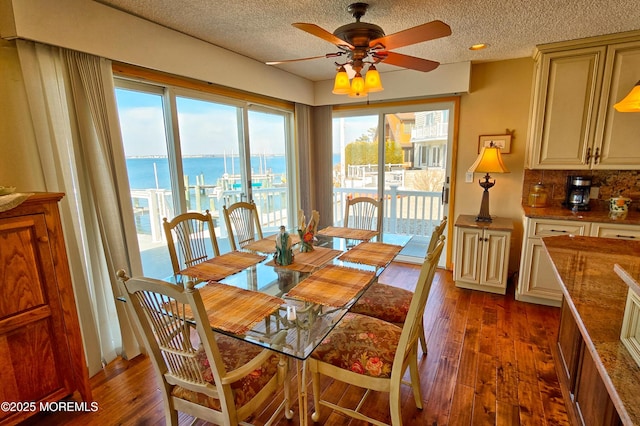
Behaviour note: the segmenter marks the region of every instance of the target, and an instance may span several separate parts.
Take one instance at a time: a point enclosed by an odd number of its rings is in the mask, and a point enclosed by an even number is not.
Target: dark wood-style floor
[[[403,393],[403,424],[408,426],[437,425],[569,425],[554,365],[552,352],[556,339],[559,320],[559,309],[514,301],[514,288],[510,285],[506,296],[456,288],[450,272],[440,270],[436,275],[425,314],[425,324],[429,348],[428,356],[421,361],[420,370],[424,402],[424,410],[416,409],[410,389],[406,386]],[[95,413],[60,413],[40,415],[26,423],[36,425],[153,425],[165,423],[162,402],[148,357],[140,356],[130,361],[119,359],[108,365],[102,372],[91,379],[94,399],[100,407]],[[387,283],[409,288],[417,279],[419,269],[414,265],[392,264],[380,279]],[[325,379],[321,389],[343,405],[354,406],[361,393],[360,389]],[[371,394],[362,410],[384,421],[389,421],[387,394]],[[364,425],[364,422],[352,420],[323,407],[320,425]],[[292,420],[281,419],[278,424],[295,426],[299,425],[297,399],[293,407],[296,413]],[[262,425],[274,408],[270,406],[252,420],[255,424]],[[180,424],[189,424],[193,419],[181,413]],[[313,403],[310,394],[308,406],[311,414]],[[197,425],[206,425],[204,421],[196,421]],[[291,390],[295,395],[295,381]]]

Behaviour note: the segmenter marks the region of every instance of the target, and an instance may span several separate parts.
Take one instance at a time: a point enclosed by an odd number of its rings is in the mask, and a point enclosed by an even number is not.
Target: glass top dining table
[[[215,331],[261,346],[300,360],[306,360],[313,351],[343,317],[372,283],[376,281],[388,263],[382,264],[373,262],[341,260],[338,258],[358,246],[360,242],[343,238],[318,235],[314,247],[339,251],[323,265],[300,270],[290,267],[281,267],[274,264],[273,253],[261,253],[265,258],[258,262],[237,272],[216,281],[239,289],[262,293],[280,299],[283,303],[250,327],[248,331],[238,334],[214,326]],[[344,303],[331,303],[327,293],[327,305],[322,301],[311,301],[289,295],[301,283],[307,284],[329,265],[336,266],[335,270],[348,272],[369,271],[366,275],[364,286],[352,297]],[[383,234],[381,242],[385,245],[404,247],[412,237],[408,235]],[[211,312],[208,299],[203,297],[204,304],[210,316],[215,316],[215,312]],[[294,256],[300,256],[298,245],[293,245]],[[207,281],[196,285],[202,293]],[[350,279],[348,273],[343,276],[345,284]],[[176,276],[175,281],[181,281],[187,278]]]

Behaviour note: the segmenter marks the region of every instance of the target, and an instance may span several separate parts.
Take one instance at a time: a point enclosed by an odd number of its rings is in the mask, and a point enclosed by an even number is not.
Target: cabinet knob
[[[594,157],[594,164],[598,164],[599,158],[600,156],[599,151],[599,147],[596,147]]]
[[[587,165],[590,161],[591,157],[591,147],[588,147],[586,155],[585,162]]]
[[[38,238],[39,242],[46,243],[50,242],[49,241],[48,237],[46,236],[42,236]]]

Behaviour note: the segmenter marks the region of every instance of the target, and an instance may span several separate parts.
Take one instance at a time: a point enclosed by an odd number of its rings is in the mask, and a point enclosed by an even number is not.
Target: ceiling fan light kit
[[[352,97],[366,96],[369,92],[383,91],[380,75],[375,65],[382,62],[387,64],[423,72],[428,72],[438,67],[438,62],[393,52],[389,50],[450,35],[451,31],[450,27],[442,21],[433,21],[386,36],[384,32],[378,25],[359,21],[368,9],[368,3],[352,3],[347,9],[357,21],[341,26],[332,33],[315,24],[307,23],[294,23],[293,26],[331,43],[337,47],[340,51],[322,56],[280,61],[266,62],[271,65],[322,58],[338,57],[346,54],[347,58],[344,63],[334,62],[339,67],[336,75],[332,92],[336,94],[346,94]],[[351,83],[344,65],[349,65],[356,73]],[[361,73],[366,63],[370,65],[363,78]]]
[[[360,72],[357,72],[352,81],[349,81],[348,74],[344,66],[340,66],[335,78],[332,93],[340,95],[345,94],[349,95],[349,97],[358,97],[365,96],[371,92],[376,92],[384,90],[381,83],[380,74],[372,63],[363,78]]]

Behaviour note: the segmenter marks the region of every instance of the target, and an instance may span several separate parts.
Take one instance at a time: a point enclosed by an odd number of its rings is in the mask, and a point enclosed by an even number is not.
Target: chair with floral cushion
[[[178,274],[182,270],[195,265],[220,254],[216,237],[212,218],[210,213],[207,209],[205,214],[194,212],[189,212],[177,215],[170,221],[166,218],[163,219],[163,226],[174,274]]]
[[[363,229],[377,232],[377,238],[379,238],[382,230],[383,210],[383,199],[375,199],[368,197],[347,198],[344,219],[344,227],[348,228]]]
[[[364,401],[371,391],[389,392],[391,426],[402,426],[400,388],[402,384],[411,384],[416,406],[422,410],[422,398],[418,374],[417,347],[421,330],[421,319],[431,287],[438,261],[444,245],[443,239],[439,239],[435,247],[427,257],[422,266],[417,286],[410,304],[408,315],[402,328],[377,318],[349,312],[343,318],[314,351],[307,362],[311,373],[315,410],[311,418],[316,423],[320,418],[320,406],[326,406],[345,415],[380,426],[387,425],[380,421],[369,417],[360,411]],[[355,409],[342,407],[332,402],[320,399],[320,374],[345,383],[366,389],[362,399]],[[408,367],[410,374],[411,383],[404,382],[403,377]]]
[[[263,238],[258,212],[255,204],[252,200],[251,202],[237,202],[229,206],[223,206],[223,211],[231,248],[234,251],[239,249],[254,241],[259,240]]]
[[[274,352],[232,337],[213,332],[199,292],[190,281],[183,287],[146,277],[128,278],[121,269],[117,274],[125,289],[126,306],[143,340],[157,377],[164,404],[167,425],[178,425],[178,411],[216,424],[237,425],[274,400],[275,395],[284,383],[284,399],[267,424],[272,424],[283,408],[288,419],[293,415],[289,408],[289,389],[287,377],[287,359]]]
[[[351,312],[372,316],[392,323],[402,327],[407,316],[411,300],[413,296],[412,291],[378,282],[372,285],[351,309]],[[434,230],[431,237],[427,251],[427,254],[433,250],[443,233],[447,223],[446,215]],[[423,356],[427,355],[427,348],[423,322],[421,321],[420,326],[422,330],[420,339]]]

